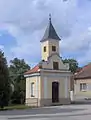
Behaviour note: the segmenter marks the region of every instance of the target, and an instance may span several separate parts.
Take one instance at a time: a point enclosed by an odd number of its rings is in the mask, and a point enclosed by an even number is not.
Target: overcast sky
[[[91,61],[91,0],[0,0],[0,49],[2,49],[5,53],[6,58],[7,57],[8,61],[16,57],[25,59],[26,62],[32,66],[38,63],[41,59],[41,50],[40,41],[42,37],[47,26],[48,22],[49,13],[51,13],[52,17],[52,22],[58,34],[61,38],[62,39],[60,43],[60,56],[64,58],[73,58],[78,60],[80,66],[82,66],[86,64]]]

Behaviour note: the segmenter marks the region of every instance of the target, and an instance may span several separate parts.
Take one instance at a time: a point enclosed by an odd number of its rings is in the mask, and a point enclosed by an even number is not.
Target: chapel
[[[58,35],[52,23],[51,16],[49,16],[49,18],[48,25],[46,29],[43,37],[40,41],[41,45],[41,60],[36,66],[25,73],[24,74],[25,78],[26,76],[26,95],[25,102],[26,100],[26,105],[31,106],[46,106],[58,104],[70,104],[70,85],[71,71],[69,71],[69,64],[63,64],[62,59],[62,57],[60,57],[60,48],[59,44],[61,40],[61,39]]]

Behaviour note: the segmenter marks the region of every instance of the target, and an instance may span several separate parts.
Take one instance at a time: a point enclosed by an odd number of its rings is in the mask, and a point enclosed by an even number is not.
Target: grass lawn
[[[14,105],[5,107],[4,108],[3,110],[10,110],[19,109],[17,110],[22,109],[26,109],[33,108],[31,106],[19,105]],[[1,107],[0,109],[1,111]]]

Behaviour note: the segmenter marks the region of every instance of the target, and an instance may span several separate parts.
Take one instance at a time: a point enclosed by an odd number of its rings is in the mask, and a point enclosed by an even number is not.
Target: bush
[[[14,91],[12,94],[11,99],[11,103],[14,104],[24,104],[24,96],[25,98],[24,93],[23,91]]]

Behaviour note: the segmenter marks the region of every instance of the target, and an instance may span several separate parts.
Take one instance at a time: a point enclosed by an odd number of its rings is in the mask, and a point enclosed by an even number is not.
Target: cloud
[[[84,52],[84,55],[79,57],[78,59],[79,63],[84,65],[87,61],[90,62],[91,62],[91,55],[90,57],[91,51],[91,27],[88,28],[88,33],[86,37],[85,36],[85,41],[84,45],[86,48]],[[87,45],[87,46],[86,47],[86,45]]]
[[[4,50],[4,46],[2,45],[0,45],[0,50]]]
[[[68,37],[70,38],[66,38],[63,42],[62,40],[62,50],[66,51],[67,50],[69,52],[79,52],[81,49],[81,51],[84,50],[88,49],[88,48],[91,43],[91,31],[87,30],[86,32],[86,30],[83,32],[78,34],[78,37],[76,33],[75,35]],[[65,41],[67,42],[64,42]]]
[[[57,31],[58,35],[62,38],[62,40],[60,44],[61,50],[59,50],[64,52],[62,53],[66,55],[75,54],[79,56],[75,57],[80,61],[82,61],[81,58],[85,56],[80,56],[79,55],[79,51],[86,55],[87,56],[89,50],[90,53],[90,42],[91,34],[90,36],[91,22],[90,13],[91,9],[90,6],[91,2],[84,0],[82,2],[78,0],[69,0],[65,2],[62,0],[55,0],[57,1],[49,0],[26,0],[28,1],[22,0],[7,0],[9,1],[4,0],[0,0],[0,28],[8,31],[10,35],[15,37],[16,45],[10,48],[10,53],[11,58],[15,56],[16,57],[23,58],[27,61],[31,63],[35,63],[39,61],[41,58],[41,50],[40,41],[44,33],[44,31],[48,23],[48,14],[51,13],[52,15],[52,21],[54,26]],[[88,61],[88,56],[85,61]]]

